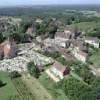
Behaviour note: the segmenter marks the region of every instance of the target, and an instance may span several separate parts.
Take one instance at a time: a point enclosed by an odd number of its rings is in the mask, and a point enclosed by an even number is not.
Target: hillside
[[[100,26],[100,22],[93,21],[91,22],[82,22],[74,24],[69,25],[72,27],[78,26],[79,29],[83,31],[89,32],[94,31],[92,30]]]

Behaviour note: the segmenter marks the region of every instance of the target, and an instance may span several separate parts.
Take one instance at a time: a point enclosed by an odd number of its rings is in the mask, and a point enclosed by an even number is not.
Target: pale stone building
[[[1,44],[0,45],[0,49],[1,47],[0,52],[0,57],[1,59],[6,58],[13,58],[17,56],[18,50],[16,43],[14,40],[7,40]]]
[[[91,45],[96,48],[100,48],[100,40],[97,38],[87,37],[89,38],[85,38],[84,42],[90,45]]]

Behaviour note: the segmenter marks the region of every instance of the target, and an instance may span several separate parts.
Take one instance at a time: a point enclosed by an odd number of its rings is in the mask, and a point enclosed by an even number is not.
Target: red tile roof
[[[66,69],[66,67],[58,62],[56,62],[53,64],[53,68],[54,67],[58,70],[63,73]]]
[[[88,53],[81,51],[78,52],[78,53],[83,56],[86,57],[88,56]]]

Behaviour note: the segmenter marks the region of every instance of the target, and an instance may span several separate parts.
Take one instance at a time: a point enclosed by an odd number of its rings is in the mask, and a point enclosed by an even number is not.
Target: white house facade
[[[87,43],[95,47],[96,48],[100,48],[100,44],[99,40],[97,41],[93,39],[85,39],[85,43]]]
[[[54,67],[53,66],[50,70],[53,74],[61,79],[63,79],[64,78],[63,73],[62,73]]]
[[[81,51],[77,48],[76,48],[72,50],[72,53],[76,59],[84,63],[86,63],[87,59],[87,54],[85,52]]]

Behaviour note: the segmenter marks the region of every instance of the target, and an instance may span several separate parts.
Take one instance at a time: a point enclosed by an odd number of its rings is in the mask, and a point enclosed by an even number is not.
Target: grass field
[[[96,22],[94,21],[92,22],[83,22],[75,24],[70,25],[71,27],[75,27],[76,24],[78,26],[80,30],[88,32],[94,31],[92,30],[98,26],[100,26],[100,22]]]
[[[100,51],[95,53],[91,56],[90,56],[89,60],[96,66],[94,67],[100,67]]]
[[[14,85],[15,85],[16,89],[20,95],[20,99],[23,100],[35,100],[34,95],[35,94],[31,94],[33,93],[31,92],[29,88],[28,90],[28,88],[24,82],[23,83],[22,78],[17,78],[12,80]]]
[[[26,85],[22,80],[22,78],[16,78],[11,80],[8,73],[6,72],[0,72],[0,80],[1,80],[5,83],[7,84],[1,88],[0,89],[0,100],[35,100],[34,96],[35,95],[31,93],[31,92]]]
[[[47,90],[52,96],[54,99],[55,100],[69,100],[62,90],[60,88],[56,88],[55,86],[56,82],[55,84],[54,81],[44,72],[43,72],[40,77],[39,80],[40,82]]]
[[[8,73],[4,72],[0,72],[0,80],[1,80],[8,85],[3,86],[5,87],[0,88],[0,100],[55,100],[48,92],[40,83],[38,80],[33,77],[32,77],[28,74],[23,74],[21,78],[16,78],[11,80]]]
[[[59,88],[56,88],[54,85],[54,83],[52,79],[51,80],[47,74],[44,71],[41,75],[39,79],[35,79],[35,78],[30,76],[30,75],[26,73],[27,74],[23,74],[21,78],[16,78],[11,80],[8,73],[2,72],[0,72],[0,80],[1,80],[5,83],[7,83],[7,85],[3,86],[5,87],[0,88],[0,100],[70,100],[65,96],[64,92]]]
[[[24,75],[22,77],[23,80],[27,85],[30,90],[35,96],[35,100],[56,100],[52,98],[52,97],[45,88],[41,85],[39,81],[33,77],[32,77],[28,74]]]
[[[8,98],[15,98],[17,96],[18,98],[18,93],[11,80],[8,73],[4,72],[0,72],[0,80],[2,80],[5,84],[6,82],[6,85],[0,88],[0,100],[8,100]],[[16,98],[16,99],[13,100],[20,100]]]

